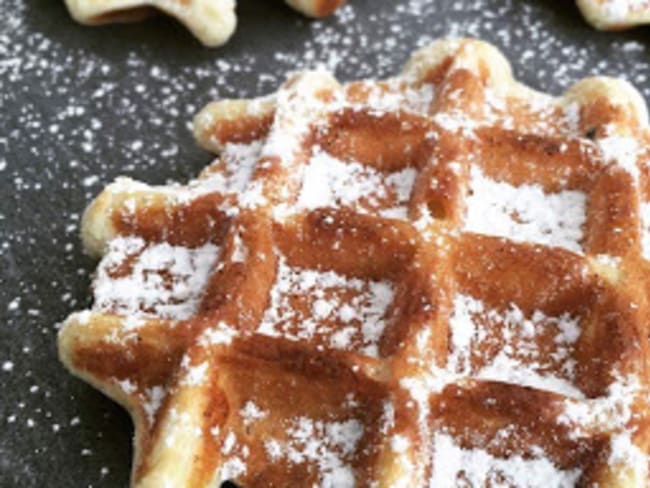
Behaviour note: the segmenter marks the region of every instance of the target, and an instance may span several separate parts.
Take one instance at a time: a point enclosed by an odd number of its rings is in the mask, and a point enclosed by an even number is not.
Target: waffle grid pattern
[[[188,186],[152,187],[123,178],[107,188],[85,211],[83,233],[86,250],[103,258],[94,287],[95,307],[70,317],[60,333],[60,357],[71,370],[129,408],[137,428],[133,486],[217,486],[228,479],[242,486],[646,486],[648,482],[647,357],[647,262],[643,256],[647,230],[646,112],[639,95],[625,82],[602,78],[581,81],[559,99],[538,93],[513,81],[508,64],[496,49],[476,40],[445,40],[416,52],[400,77],[381,82],[365,81],[341,85],[324,72],[293,75],[275,95],[255,100],[229,100],[208,105],[195,119],[196,140],[220,157]]]

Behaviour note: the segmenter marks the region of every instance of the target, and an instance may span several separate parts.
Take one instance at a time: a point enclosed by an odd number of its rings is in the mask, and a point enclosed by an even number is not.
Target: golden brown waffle
[[[115,22],[123,22],[140,20],[159,10],[178,19],[182,23],[204,44],[211,47],[223,45],[233,35],[236,25],[235,0],[65,0],[71,15],[80,23],[94,25]],[[344,0],[285,0],[293,8],[310,17],[323,17],[331,14],[346,1]]]
[[[89,207],[83,219],[83,239],[88,252],[103,257],[94,282],[94,308],[70,316],[60,333],[60,357],[70,370],[128,408],[136,426],[133,486],[218,486],[227,479],[243,487],[274,486],[432,486],[647,486],[649,438],[647,394],[647,273],[650,254],[650,217],[646,108],[637,92],[625,82],[600,77],[582,81],[556,99],[515,83],[506,59],[492,46],[474,40],[444,40],[416,52],[399,78],[342,85],[324,72],[304,72],[291,77],[275,95],[255,100],[226,100],[209,105],[195,118],[196,139],[220,157],[188,186],[153,187],[124,178],[109,186]]]
[[[620,30],[644,24],[650,23],[650,0],[577,0],[577,4],[590,24],[599,29],[604,30]]]

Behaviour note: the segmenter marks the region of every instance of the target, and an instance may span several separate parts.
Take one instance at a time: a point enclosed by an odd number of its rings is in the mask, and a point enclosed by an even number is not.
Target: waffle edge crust
[[[622,30],[650,23],[650,1],[646,0],[577,0],[577,4],[588,22],[593,26],[601,30]]]
[[[93,284],[94,305],[67,318],[59,334],[59,357],[70,371],[127,408],[136,424],[132,487],[220,486],[226,479],[243,487],[290,486],[352,487],[533,486],[646,487],[649,480],[647,282],[650,253],[650,208],[647,113],[642,97],[625,81],[603,78],[583,79],[557,99],[514,82],[509,64],[496,48],[474,39],[440,40],[414,54],[400,76],[383,81],[338,82],[324,71],[294,73],[274,95],[252,100],[225,100],[210,104],[195,119],[196,139],[219,157],[188,185],[150,186],[123,177],[107,187],[86,209],[81,232],[86,250],[101,259]]]
[[[117,22],[129,22],[141,20],[159,11],[174,17],[183,24],[206,46],[213,47],[225,44],[234,33],[237,21],[235,12],[236,0],[65,0],[68,9],[73,18],[82,24],[95,25]],[[285,0],[291,7],[309,17],[324,17],[331,14],[345,2],[345,0]]]

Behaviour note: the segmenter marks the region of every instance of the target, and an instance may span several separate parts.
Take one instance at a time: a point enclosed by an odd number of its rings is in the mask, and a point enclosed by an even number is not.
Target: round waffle
[[[219,46],[227,42],[234,32],[236,25],[235,0],[65,0],[68,8],[74,19],[83,24],[95,25],[113,22],[124,22],[140,20],[158,11],[163,12],[176,18],[182,23],[204,44],[211,47]],[[346,1],[344,0],[285,0],[288,4],[305,15],[312,17],[323,17],[331,14]]]
[[[128,408],[136,426],[133,486],[218,486],[227,480],[243,487],[272,486],[646,486],[648,482],[647,331],[647,273],[650,256],[650,201],[647,159],[647,112],[641,97],[627,82],[604,78],[583,80],[557,99],[514,82],[508,63],[494,47],[475,40],[443,40],[415,53],[400,76],[384,81],[362,81],[342,85],[324,71],[294,74],[274,95],[258,99],[221,101],[208,105],[194,120],[197,141],[220,157],[189,185],[154,187],[123,178],[108,186],[89,206],[83,218],[83,241],[89,253],[102,257],[93,286],[94,306],[69,317],[59,335],[60,356],[67,368]]]

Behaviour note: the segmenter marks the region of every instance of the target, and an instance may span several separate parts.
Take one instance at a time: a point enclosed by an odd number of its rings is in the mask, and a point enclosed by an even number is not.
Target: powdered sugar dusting
[[[153,386],[145,391],[143,395],[143,408],[149,425],[153,425],[155,416],[162,404],[162,402],[166,393],[164,388],[161,386]]]
[[[640,149],[638,140],[628,136],[611,135],[597,140],[597,144],[601,152],[604,162],[614,164],[622,168],[629,173],[634,179],[639,179],[639,169],[637,165],[637,161]]]
[[[262,410],[252,401],[248,401],[240,411],[239,413],[243,420],[245,425],[249,425],[255,422],[268,416],[268,412]]]
[[[318,486],[325,488],[352,488],[356,486],[354,471],[351,464],[364,432],[364,426],[356,419],[327,422],[304,417],[300,417],[290,422],[286,429],[286,440],[270,439],[266,441],[265,446],[270,459],[274,461],[285,459],[290,462],[298,465],[308,463],[318,466]]]
[[[613,436],[610,441],[610,446],[611,452],[607,462],[613,466],[624,466],[630,469],[636,479],[646,479],[648,475],[648,467],[647,454],[642,451],[639,447],[632,442],[632,437],[630,431],[624,431]]]
[[[318,92],[326,87],[332,87],[333,79],[329,73],[321,69],[298,74],[287,89],[281,90],[277,93],[277,107],[272,128],[262,150],[262,157],[277,158],[284,164],[290,165],[296,156],[303,140],[309,132],[313,124],[317,122],[327,109],[328,105],[322,98],[318,97]]]
[[[392,285],[386,281],[367,281],[356,278],[349,278],[331,271],[326,272],[290,267],[281,256],[279,261],[276,281],[270,293],[270,306],[266,311],[258,331],[267,335],[284,337],[295,340],[315,340],[335,349],[355,350],[367,355],[375,357],[379,355],[378,344],[386,326],[386,311],[393,299],[394,293]]]
[[[516,187],[504,182],[495,181],[485,176],[480,169],[473,167],[471,173],[470,194],[467,199],[467,212],[464,225],[466,231],[505,237],[513,240],[562,247],[575,252],[582,252],[581,241],[583,237],[583,229],[586,219],[586,196],[583,192],[572,190],[564,190],[558,193],[548,194],[538,185],[523,185]]]
[[[216,192],[237,194],[244,190],[252,175],[254,167],[261,153],[262,145],[261,141],[255,141],[249,144],[243,144],[229,143],[225,145],[220,155],[220,164],[217,165],[218,171],[211,172],[205,179],[198,180],[196,186],[202,192]]]
[[[650,2],[647,0],[602,0],[599,7],[603,9],[604,14],[610,18],[612,22],[628,20],[628,16],[643,10],[650,8]]]
[[[192,387],[196,387],[202,385],[207,378],[207,374],[209,365],[207,362],[203,362],[196,365],[190,365],[188,356],[184,356],[181,366],[186,369],[186,373],[181,382],[182,385]]]
[[[647,454],[642,453],[639,447],[632,440],[636,427],[629,425],[635,414],[632,404],[639,399],[639,395],[645,391],[635,375],[622,376],[616,373],[617,380],[611,384],[605,394],[597,398],[579,401],[566,400],[564,410],[557,420],[561,423],[571,427],[571,434],[573,438],[578,439],[583,436],[602,433],[608,436],[610,453],[608,463],[619,468],[631,469],[638,480],[648,476]]]
[[[108,252],[98,267],[97,275],[94,285],[95,309],[109,311],[124,315],[153,315],[164,318],[178,320],[189,318],[197,309],[210,273],[219,253],[219,247],[209,243],[195,249],[191,249],[179,246],[172,246],[167,243],[147,244],[139,237],[119,237],[110,242]],[[128,262],[128,271],[125,275],[120,269]]]
[[[237,330],[226,323],[220,320],[216,325],[208,327],[205,329],[199,338],[199,342],[202,346],[207,347],[211,345],[227,345],[231,343],[233,339],[238,335]]]
[[[304,172],[303,184],[297,204],[298,208],[310,210],[321,207],[332,207],[347,206],[363,213],[378,212],[385,217],[407,219],[407,205],[416,175],[416,170],[410,167],[388,175],[384,175],[371,167],[354,162],[343,162],[322,151],[317,151],[311,159]]]
[[[222,466],[220,472],[220,477],[225,480],[235,479],[240,476],[246,473],[247,469],[246,463],[238,456],[234,456],[227,459],[225,463]]]
[[[642,202],[640,208],[640,214],[642,226],[642,242],[641,240],[642,248],[642,254],[645,259],[650,260],[650,202]]]
[[[572,356],[574,346],[580,335],[579,321],[567,314],[559,317],[550,317],[539,311],[527,318],[514,303],[505,313],[486,308],[482,302],[466,295],[458,294],[454,300],[454,311],[450,320],[451,344],[448,366],[451,373],[530,386],[578,398],[583,397],[582,393],[573,385],[575,362]]]
[[[380,115],[388,113],[394,113],[402,111],[412,112],[425,115],[430,113],[435,93],[434,85],[428,82],[417,87],[406,85],[399,79],[395,78],[387,81],[382,88],[371,82],[360,82],[367,94],[363,105],[352,104],[352,108],[357,109],[364,109],[369,108],[371,113]]]
[[[433,474],[429,483],[429,488],[436,488],[444,486],[515,486],[535,488],[544,488],[548,487],[569,488],[573,487],[579,479],[582,473],[580,469],[562,470],[542,454],[531,458],[524,458],[519,455],[513,455],[507,458],[496,458],[483,449],[465,449],[458,445],[452,436],[442,433],[436,433],[433,442]]]

